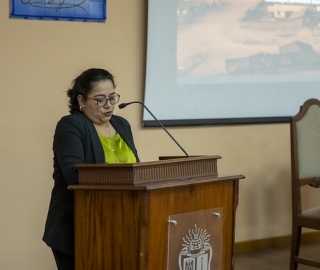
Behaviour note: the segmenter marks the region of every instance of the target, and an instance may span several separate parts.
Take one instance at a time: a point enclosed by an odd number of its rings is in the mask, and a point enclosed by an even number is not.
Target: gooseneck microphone
[[[122,103],[118,106],[120,110],[131,104],[136,103],[137,103],[143,106],[157,122],[163,129],[171,138],[179,147],[184,153],[188,158],[189,156],[185,150],[182,147],[173,137],[168,131],[162,124],[152,113],[144,104],[138,101],[135,101],[127,103]]]

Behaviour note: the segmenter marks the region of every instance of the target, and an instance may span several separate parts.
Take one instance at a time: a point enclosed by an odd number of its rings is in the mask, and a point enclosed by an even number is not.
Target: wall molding
[[[240,242],[235,243],[234,249],[235,253],[240,252],[259,250],[273,248],[285,246],[290,246],[291,244],[291,235],[286,235],[288,236],[282,236],[263,239],[255,240]],[[302,243],[304,243],[320,241],[320,231],[317,231],[313,232],[308,232],[302,233],[301,239]]]

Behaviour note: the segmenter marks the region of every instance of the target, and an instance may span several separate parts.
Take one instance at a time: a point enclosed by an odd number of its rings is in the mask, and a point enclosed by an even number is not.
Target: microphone
[[[157,122],[163,129],[171,138],[179,147],[184,153],[188,158],[189,156],[185,150],[182,147],[173,137],[168,131],[162,124],[152,113],[144,104],[138,101],[135,101],[127,103],[122,103],[118,106],[120,110],[131,104],[136,103],[137,103],[143,106]]]

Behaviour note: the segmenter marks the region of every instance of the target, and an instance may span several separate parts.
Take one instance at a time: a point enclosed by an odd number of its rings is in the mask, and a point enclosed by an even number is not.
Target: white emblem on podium
[[[182,249],[179,255],[179,270],[210,270],[210,266],[212,257],[212,248],[209,243],[210,235],[208,235],[206,230],[198,228],[195,223],[195,229],[189,230],[189,234],[188,234],[183,238]]]

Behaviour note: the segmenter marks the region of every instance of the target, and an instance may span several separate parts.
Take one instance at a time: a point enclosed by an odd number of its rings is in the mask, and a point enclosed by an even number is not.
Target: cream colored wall
[[[49,249],[41,240],[52,184],[52,138],[56,122],[67,113],[67,101],[65,92],[71,81],[82,71],[91,67],[103,67],[115,74],[118,86],[117,90],[121,95],[123,102],[134,100],[143,100],[145,65],[147,9],[147,0],[126,1],[108,0],[108,17],[106,23],[89,23],[25,20],[9,19],[8,1],[0,1],[0,87],[1,91],[0,114],[1,131],[0,139],[0,162],[1,166],[0,187],[0,270],[13,270],[56,269]],[[243,174],[247,177],[240,183],[240,202],[237,213],[236,230],[236,242],[290,234],[290,177],[289,124],[273,125],[181,127],[169,129],[173,135],[191,155],[202,154],[217,154],[223,157],[218,163],[219,171],[226,174]],[[180,150],[160,128],[146,129],[141,128],[141,119],[142,109],[137,105],[116,112],[128,119],[131,123],[137,146],[142,161],[156,160],[160,155],[181,155]]]

